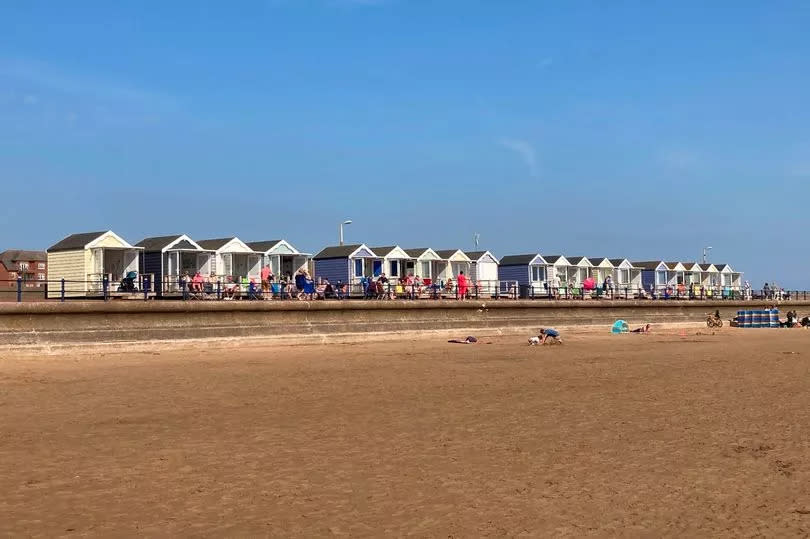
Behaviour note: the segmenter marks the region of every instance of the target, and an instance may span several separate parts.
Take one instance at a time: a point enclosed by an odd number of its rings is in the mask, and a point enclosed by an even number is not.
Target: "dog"
[[[539,337],[535,336],[528,339],[528,344],[531,346],[539,345],[541,341],[541,339]]]

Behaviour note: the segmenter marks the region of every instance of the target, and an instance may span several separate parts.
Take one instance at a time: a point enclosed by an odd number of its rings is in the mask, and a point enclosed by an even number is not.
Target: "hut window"
[[[382,261],[380,260],[374,260],[373,263],[373,276],[379,276],[382,272]]]
[[[363,269],[363,260],[361,259],[356,259],[354,262],[354,267],[355,269],[354,273],[355,277],[363,277],[364,274]]]
[[[625,284],[629,283],[630,279],[630,270],[628,269],[620,269],[618,273],[618,279],[620,284]]]
[[[391,261],[390,262],[390,272],[391,276],[399,276],[399,261],[397,260],[393,260]]]
[[[546,280],[545,272],[545,268],[546,267],[542,266],[535,265],[531,267],[532,273],[532,281],[538,282]]]
[[[421,264],[422,269],[422,273],[421,277],[424,278],[430,278],[432,277],[431,266],[431,262],[427,261],[423,261]]]
[[[659,285],[666,285],[667,281],[667,273],[664,271],[657,271],[656,274],[656,284]]]

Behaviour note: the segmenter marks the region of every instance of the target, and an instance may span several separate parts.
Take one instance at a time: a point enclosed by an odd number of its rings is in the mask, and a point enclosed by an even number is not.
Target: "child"
[[[536,337],[532,337],[529,341],[529,345],[544,344],[550,337],[555,343],[562,344],[562,339],[558,331],[550,328],[540,328],[540,334]]]

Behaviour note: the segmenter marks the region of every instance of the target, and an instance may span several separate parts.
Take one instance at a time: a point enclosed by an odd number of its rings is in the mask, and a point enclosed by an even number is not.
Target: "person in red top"
[[[196,292],[203,292],[203,286],[204,280],[202,276],[199,271],[197,271],[191,281],[192,283],[192,290]]]
[[[467,279],[463,271],[460,271],[457,280],[458,292],[458,296],[461,301],[465,300],[467,292]]]
[[[263,293],[268,293],[270,289],[270,276],[273,275],[269,265],[264,265],[261,271],[261,284]]]

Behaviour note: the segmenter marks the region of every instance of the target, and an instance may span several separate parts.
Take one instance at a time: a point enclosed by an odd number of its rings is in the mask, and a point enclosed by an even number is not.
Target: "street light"
[[[348,225],[352,224],[352,220],[344,220],[339,226],[339,245],[342,246],[344,245],[344,234],[343,229],[344,225]]]
[[[707,262],[707,257],[708,251],[709,251],[713,248],[710,246],[708,246],[703,248],[703,264],[706,264]]]

